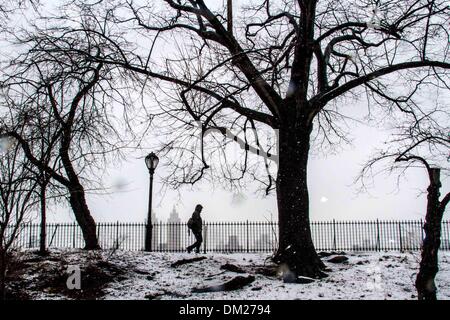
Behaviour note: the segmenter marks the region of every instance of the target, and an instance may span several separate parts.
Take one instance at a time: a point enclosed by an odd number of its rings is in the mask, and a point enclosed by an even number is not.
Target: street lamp
[[[149,171],[150,177],[149,193],[148,212],[145,243],[145,251],[152,251],[152,229],[153,229],[151,213],[152,211],[152,197],[153,179],[153,175],[156,168],[159,162],[159,158],[157,157],[155,153],[152,152],[146,156],[145,161],[147,167]]]

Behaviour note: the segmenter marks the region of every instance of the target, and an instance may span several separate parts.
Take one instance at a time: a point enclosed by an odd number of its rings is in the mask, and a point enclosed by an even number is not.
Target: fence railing
[[[420,250],[424,235],[422,220],[410,221],[340,221],[333,220],[311,222],[311,229],[314,243],[317,250],[324,251],[340,250],[351,251]],[[241,222],[205,222],[203,226],[203,241],[202,252],[273,252],[277,247],[278,223],[274,222],[264,222],[245,221]],[[146,223],[123,223],[97,223],[97,234],[102,248],[107,249],[115,248],[125,250],[143,250],[144,246]],[[182,252],[190,244],[194,242],[193,233],[188,233],[188,229],[185,223],[155,223],[153,227],[152,249],[156,252]],[[76,223],[49,223],[47,227],[47,247],[70,248],[80,248],[84,246],[81,230]],[[15,246],[21,248],[38,248],[40,224],[24,224],[21,232],[15,242]],[[450,250],[450,221],[443,221],[442,225],[441,250]]]

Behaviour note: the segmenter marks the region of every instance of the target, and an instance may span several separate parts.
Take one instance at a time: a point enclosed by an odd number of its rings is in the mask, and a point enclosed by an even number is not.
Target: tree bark
[[[40,225],[40,246],[39,253],[43,255],[47,253],[46,240],[46,188],[46,184],[41,182],[40,199],[41,218]]]
[[[284,128],[279,131],[279,162],[277,180],[277,194],[279,230],[279,247],[274,257],[274,261],[279,264],[283,264],[289,268],[287,274],[298,276],[305,276],[317,278],[327,276],[322,270],[326,268],[318,256],[313,243],[310,229],[309,210],[309,198],[307,182],[307,167],[310,145],[310,139],[311,127],[304,127],[296,126],[289,128]]]
[[[85,244],[84,250],[95,250],[100,249],[96,231],[96,224],[91,214],[86,201],[84,187],[80,184],[75,184],[69,187],[70,196],[69,200],[77,222],[81,228]]]
[[[5,251],[2,248],[0,251],[0,300],[2,301],[6,299],[6,268],[7,260]]]
[[[96,223],[91,214],[86,201],[85,191],[73,166],[69,153],[71,141],[71,131],[68,130],[63,137],[59,154],[69,181],[67,187],[70,195],[69,200],[77,222],[81,229],[85,243],[84,250],[95,250],[100,249],[96,231]]]
[[[440,169],[430,168],[429,171],[430,184],[427,190],[428,191],[427,202],[427,209],[424,226],[425,236],[423,243],[419,273],[418,272],[415,285],[418,292],[418,300],[436,300],[436,294],[435,277],[439,269],[438,266],[438,251],[440,246],[441,226],[445,205],[441,205],[439,200],[441,184],[440,179]]]

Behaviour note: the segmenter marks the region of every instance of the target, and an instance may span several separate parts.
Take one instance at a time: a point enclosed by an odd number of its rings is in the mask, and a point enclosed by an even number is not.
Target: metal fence
[[[420,250],[424,235],[422,220],[410,221],[331,221],[311,222],[311,229],[314,243],[317,250],[324,251],[338,250],[351,251]],[[274,222],[260,222],[244,221],[242,222],[205,222],[203,228],[203,241],[202,252],[272,252],[277,248],[278,223]],[[101,247],[105,249],[115,248],[125,250],[143,250],[144,246],[146,223],[123,223],[97,223],[97,232]],[[179,252],[184,251],[186,247],[194,242],[194,238],[184,223],[155,223],[153,227],[152,249],[156,252]],[[84,243],[80,227],[75,223],[49,223],[47,227],[47,243],[48,247],[69,248],[82,248]],[[19,248],[37,248],[39,244],[39,232],[40,224],[24,224],[14,245]],[[450,221],[444,221],[442,225],[441,250],[450,250]]]

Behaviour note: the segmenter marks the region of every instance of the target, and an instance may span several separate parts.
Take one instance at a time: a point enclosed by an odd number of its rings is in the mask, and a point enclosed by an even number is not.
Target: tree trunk
[[[46,184],[42,182],[41,186],[40,199],[41,218],[40,225],[40,246],[39,253],[43,255],[46,254],[47,250],[46,245],[46,196]]]
[[[436,300],[436,288],[434,280],[439,269],[438,266],[438,251],[440,246],[441,226],[445,206],[442,207],[439,200],[441,184],[440,179],[440,169],[429,168],[430,185],[427,190],[428,191],[427,202],[427,209],[424,226],[425,236],[422,249],[420,267],[419,272],[417,276],[415,285],[418,292],[418,300]]]
[[[96,232],[96,224],[91,214],[86,201],[84,187],[80,184],[76,184],[70,187],[69,186],[70,199],[70,203],[75,216],[76,220],[82,231],[83,236],[85,243],[84,249],[89,250],[95,250],[100,248]]]
[[[6,254],[4,250],[0,250],[0,300],[2,301],[6,299],[6,269],[7,261]]]
[[[84,250],[96,250],[100,248],[96,232],[96,224],[91,214],[86,201],[85,195],[85,191],[74,168],[71,160],[69,154],[71,134],[70,131],[64,134],[59,153],[70,184],[65,186],[68,188],[70,196],[69,200],[77,222],[81,229],[85,243]]]
[[[307,181],[307,167],[310,145],[310,138],[311,128],[305,129],[292,128],[291,130],[280,129],[279,134],[279,162],[277,180],[277,197],[279,220],[279,247],[275,255],[274,260],[277,264],[282,264],[288,268],[285,273],[284,277],[290,277],[305,276],[317,278],[327,276],[322,270],[326,268],[318,256],[313,243],[310,229],[309,210],[309,199]]]

